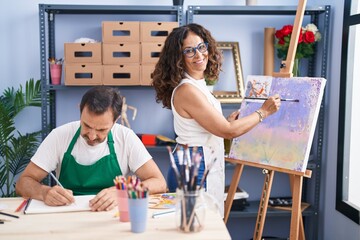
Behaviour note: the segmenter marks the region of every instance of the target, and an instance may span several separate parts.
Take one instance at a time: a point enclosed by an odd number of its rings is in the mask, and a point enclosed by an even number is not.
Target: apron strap
[[[71,153],[75,144],[77,140],[80,135],[81,130],[81,126],[80,126],[77,131],[73,138],[72,139],[66,152],[66,153],[71,155]]]

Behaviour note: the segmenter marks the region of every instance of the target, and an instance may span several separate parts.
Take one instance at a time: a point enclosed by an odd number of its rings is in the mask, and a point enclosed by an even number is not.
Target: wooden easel
[[[242,172],[245,166],[249,166],[263,169],[263,173],[265,174],[264,183],[260,200],[259,208],[257,217],[253,239],[256,240],[260,240],[262,236],[270,194],[274,175],[275,172],[280,172],[289,174],[290,180],[290,185],[292,192],[291,224],[290,229],[290,240],[305,239],[305,235],[303,227],[302,215],[301,200],[303,177],[310,178],[312,173],[311,170],[306,170],[305,172],[301,172],[279,168],[261,164],[230,158],[226,158],[226,161],[235,165],[235,167],[225,204],[224,222],[226,223],[228,219],[235,194]]]
[[[224,222],[226,223],[228,219],[236,191],[244,166],[250,166],[263,169],[265,176],[263,188],[260,200],[259,208],[254,232],[253,239],[256,240],[261,240],[263,230],[265,221],[272,184],[275,171],[289,174],[290,180],[290,185],[292,193],[291,222],[290,229],[290,240],[304,240],[305,236],[302,215],[301,201],[303,177],[311,178],[311,170],[309,170],[302,172],[270,166],[262,164],[235,159],[226,158],[226,161],[235,165],[235,167],[232,179],[225,202]],[[292,72],[297,46],[299,36],[307,0],[299,0],[291,38],[286,60],[281,62],[280,72],[274,72],[272,76],[277,77],[289,78],[293,76]]]

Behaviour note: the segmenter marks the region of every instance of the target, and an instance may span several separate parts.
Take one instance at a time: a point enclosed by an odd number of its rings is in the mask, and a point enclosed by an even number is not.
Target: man
[[[81,101],[80,108],[80,121],[71,122],[53,130],[44,140],[20,177],[16,185],[16,193],[26,198],[32,198],[44,201],[48,205],[54,206],[71,204],[75,201],[73,195],[92,194],[97,194],[90,202],[91,211],[108,211],[117,206],[116,191],[113,180],[118,175],[126,175],[131,172],[135,173],[141,180],[144,186],[148,187],[150,193],[166,192],[166,182],[160,170],[140,140],[132,130],[116,123],[120,117],[122,108],[122,98],[115,88],[100,86],[92,88],[86,92]],[[40,183],[54,169],[57,173],[58,179],[62,186],[57,185],[52,187]]]

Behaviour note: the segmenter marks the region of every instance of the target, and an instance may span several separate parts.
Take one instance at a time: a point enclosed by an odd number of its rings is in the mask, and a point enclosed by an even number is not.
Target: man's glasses
[[[183,53],[186,57],[191,58],[195,56],[196,55],[196,51],[197,49],[200,53],[204,53],[206,52],[208,48],[208,43],[206,42],[205,42],[198,44],[198,46],[196,47],[189,47],[184,49],[183,52]]]

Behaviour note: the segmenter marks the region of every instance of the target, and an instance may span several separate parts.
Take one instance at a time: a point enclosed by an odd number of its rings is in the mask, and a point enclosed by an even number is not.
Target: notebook
[[[74,196],[76,202],[70,205],[62,206],[49,206],[47,205],[42,201],[34,199],[31,199],[24,211],[24,214],[36,214],[51,213],[70,212],[89,211],[91,210],[89,206],[89,201],[95,197],[95,195],[82,195],[78,196]]]

